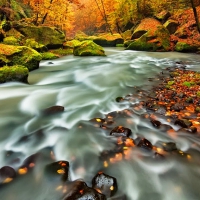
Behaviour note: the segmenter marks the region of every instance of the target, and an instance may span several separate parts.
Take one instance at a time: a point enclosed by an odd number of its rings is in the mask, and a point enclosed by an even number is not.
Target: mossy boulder
[[[120,34],[116,34],[104,33],[92,36],[89,36],[82,32],[78,32],[75,37],[76,40],[82,41],[86,40],[90,40],[99,45],[103,47],[114,47],[118,44],[122,44],[124,41],[124,40]]]
[[[37,42],[33,39],[26,39],[25,44],[25,46],[27,46],[39,52],[44,52],[48,51],[47,47],[44,45]]]
[[[105,56],[105,54],[104,49],[100,46],[96,44],[92,41],[87,40],[87,41],[80,42],[79,44],[74,47],[73,55],[74,54],[76,56]]]
[[[180,52],[196,52],[198,50],[198,46],[193,44],[189,44],[186,42],[177,42],[175,46],[175,51]]]
[[[130,50],[135,50],[154,51],[168,51],[170,48],[170,35],[168,30],[158,21],[155,19],[147,18],[143,20],[142,20],[138,27],[135,30],[132,36],[133,42],[129,44],[130,45],[126,48]]]
[[[23,35],[24,35],[26,39],[33,39],[37,42],[44,45],[49,49],[54,49],[62,47],[65,40],[65,36],[63,32],[58,29],[54,27],[40,26],[31,26],[25,25],[18,23],[17,22],[14,26],[15,29]]]
[[[69,53],[70,51],[72,55],[73,54],[73,50],[75,46],[77,46],[80,42],[80,41],[75,39],[73,40],[67,41],[64,43],[63,44],[63,48],[69,50]]]
[[[101,34],[97,36],[98,37],[92,39],[92,38],[90,39],[94,40],[92,41],[99,45],[105,47],[114,47],[118,44],[123,44],[124,42],[124,40],[120,34],[113,34],[108,33],[104,34]]]
[[[19,40],[13,36],[8,36],[10,37],[6,37],[3,39],[3,43],[9,45],[19,45]]]
[[[24,66],[20,65],[17,65],[13,66],[8,66],[0,67],[0,83],[3,83],[13,81],[17,81],[27,83],[28,81],[27,82],[29,72],[28,68]]]
[[[42,59],[43,60],[50,60],[59,58],[59,56],[51,52],[43,52],[45,53],[41,53]]]
[[[12,36],[19,40],[19,41],[23,41],[22,40],[24,37],[22,34],[15,29],[13,28],[10,29],[10,30],[5,33],[6,38],[7,37]]]
[[[170,34],[174,34],[176,31],[179,25],[179,23],[177,21],[170,19],[166,21],[163,25],[169,32]]]
[[[25,46],[18,46],[10,45],[0,44],[0,64],[1,66],[6,65],[12,66],[13,65],[22,65],[28,68],[29,70],[30,71],[38,68],[39,66],[39,62],[40,62],[42,58],[41,54],[36,51],[35,50]]]

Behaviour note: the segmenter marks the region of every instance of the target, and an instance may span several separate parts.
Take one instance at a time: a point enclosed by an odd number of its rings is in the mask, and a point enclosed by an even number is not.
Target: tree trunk
[[[197,29],[200,34],[200,26],[197,12],[196,8],[194,4],[194,1],[192,0],[190,0],[193,11],[194,17],[197,25]]]

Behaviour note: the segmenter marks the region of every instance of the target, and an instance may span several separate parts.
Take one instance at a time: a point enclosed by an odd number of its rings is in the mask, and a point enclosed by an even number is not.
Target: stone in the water
[[[39,156],[39,153],[35,153],[37,154],[34,154],[26,158],[20,168],[25,168],[29,169],[34,167],[37,160]]]
[[[184,106],[182,105],[183,104],[177,103],[173,105],[173,107],[172,105],[170,109],[175,111],[178,112],[179,112],[184,109]]]
[[[47,165],[45,168],[45,172],[47,176],[47,178],[54,179],[58,179],[58,178],[62,181],[64,182],[68,180],[69,176],[69,162],[67,161],[58,161]]]
[[[111,136],[115,136],[119,137],[120,136],[124,136],[129,137],[132,133],[132,131],[128,128],[126,128],[122,126],[118,126],[114,128],[110,133]]]
[[[153,126],[157,128],[159,128],[161,124],[161,122],[157,120],[152,119],[150,120]]]
[[[165,158],[164,155],[161,154],[157,152],[156,151],[153,157],[153,158],[158,159],[164,159]]]
[[[64,107],[62,106],[55,105],[55,106],[50,107],[43,110],[42,113],[44,115],[51,115],[63,112],[64,111]]]
[[[169,152],[177,150],[176,144],[172,142],[168,142],[166,143],[162,143],[162,146],[164,150]]]
[[[108,175],[101,172],[100,172],[93,178],[92,182],[92,186],[95,190],[99,191],[103,194],[107,196],[105,197],[110,197],[114,195],[117,191],[117,182],[116,178],[113,177]]]
[[[0,171],[0,184],[2,184],[10,182],[16,177],[16,173],[14,169],[12,167],[8,166],[5,166],[1,168]]]
[[[190,120],[184,119],[178,119],[173,123],[176,125],[178,125],[182,127],[183,128],[190,128],[188,127],[192,126],[192,122],[188,121]]]
[[[137,145],[137,146],[148,150],[152,150],[153,148],[153,144],[152,146],[151,142],[144,138],[142,139],[141,139]]]
[[[80,180],[75,180],[77,181],[69,182],[67,184],[67,190],[65,195],[63,199],[64,200],[106,200],[106,199],[105,195],[99,193],[94,189],[87,186],[86,183]]]
[[[116,102],[120,102],[124,100],[124,98],[122,97],[117,97],[116,100]]]

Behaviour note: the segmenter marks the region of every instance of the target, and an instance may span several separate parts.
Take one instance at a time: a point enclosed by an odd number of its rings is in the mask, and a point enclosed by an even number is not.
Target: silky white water
[[[17,170],[28,156],[37,153],[41,153],[41,157],[32,171],[19,177],[0,189],[0,200],[57,200],[62,199],[62,192],[58,188],[58,183],[49,180],[44,174],[44,166],[52,161],[49,157],[49,152],[53,153],[55,160],[67,160],[70,164],[70,179],[75,180],[81,178],[90,186],[92,177],[97,173],[101,166],[99,156],[102,151],[112,149],[113,145],[112,138],[104,130],[91,125],[88,121],[93,118],[104,118],[107,113],[124,109],[130,107],[128,103],[120,104],[115,101],[116,97],[133,93],[137,93],[136,86],[148,89],[153,82],[148,82],[148,78],[154,77],[167,67],[173,66],[176,61],[184,61],[188,69],[200,71],[200,57],[196,54],[185,54],[172,52],[166,53],[161,53],[129,51],[123,51],[119,48],[106,48],[107,57],[82,57],[66,56],[59,59],[48,61],[41,61],[39,69],[31,72],[29,76],[29,85],[15,82],[0,84],[0,168],[4,166],[10,166]],[[112,164],[105,168],[104,172],[117,178],[119,191],[127,195],[128,200],[200,200],[199,186],[200,182],[200,140],[199,135],[191,135],[179,133],[174,137],[154,128],[140,118],[138,114],[143,114],[135,112],[135,114],[127,119],[119,119],[115,123],[129,128],[133,131],[132,139],[140,135],[146,138],[154,145],[159,141],[168,142],[175,142],[178,148],[185,152],[190,152],[191,160],[183,159],[173,156],[158,162],[150,155],[137,149],[132,150],[130,159]],[[65,106],[64,112],[56,115],[44,117],[40,113],[43,109],[55,105]],[[39,130],[43,132],[41,136],[32,133]],[[29,136],[27,140],[20,140],[23,136]],[[11,152],[8,157],[7,152]]]

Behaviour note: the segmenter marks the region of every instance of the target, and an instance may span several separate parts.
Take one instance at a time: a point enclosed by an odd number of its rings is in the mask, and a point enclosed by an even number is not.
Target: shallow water
[[[70,164],[70,179],[75,180],[81,178],[90,186],[92,177],[102,168],[102,163],[99,158],[101,151],[114,148],[113,138],[105,131],[88,122],[92,117],[104,118],[109,112],[118,111],[129,108],[130,103],[124,103],[120,104],[115,101],[116,97],[138,92],[136,86],[141,86],[147,90],[152,83],[147,80],[157,75],[167,67],[173,66],[176,61],[184,61],[188,69],[200,71],[200,56],[195,54],[185,54],[172,52],[166,53],[141,52],[133,51],[123,51],[119,48],[106,48],[106,57],[83,57],[66,56],[56,60],[48,61],[41,61],[39,69],[30,73],[29,80],[30,85],[15,82],[0,84],[0,117],[0,167],[8,165],[17,170],[28,156],[40,152],[42,156],[36,164],[33,170],[25,175],[22,175],[15,180],[0,189],[1,200],[51,200],[61,199],[63,193],[58,188],[59,183],[55,181],[49,181],[44,172],[44,166],[52,161],[50,154],[57,160],[67,160]],[[132,138],[139,136],[145,137],[154,145],[160,142],[175,142],[180,150],[190,153],[190,159],[183,159],[176,155],[170,156],[162,161],[157,161],[148,153],[136,149],[132,150],[129,158],[109,165],[103,169],[104,172],[117,178],[120,191],[126,194],[129,200],[176,200],[200,200],[199,182],[200,176],[200,140],[199,135],[189,135],[181,132],[174,135],[169,135],[162,131],[154,128],[140,118],[138,114],[142,114],[146,111],[141,110],[140,112],[136,111],[128,118],[120,118],[115,121],[116,125],[122,125],[131,129],[133,133]],[[42,110],[53,105],[64,106],[65,110],[60,114],[45,117],[40,114]],[[41,135],[33,134],[39,130],[43,130]],[[130,105],[135,105],[139,101],[135,99]],[[25,135],[29,139],[19,140]]]

